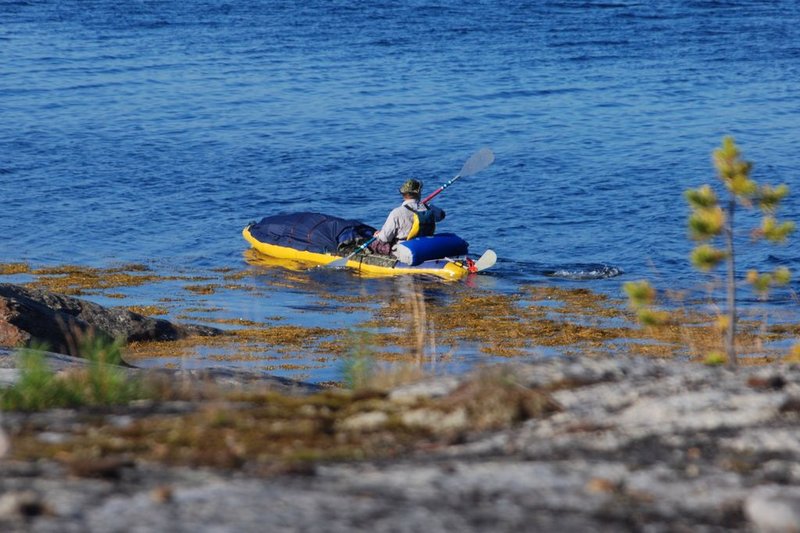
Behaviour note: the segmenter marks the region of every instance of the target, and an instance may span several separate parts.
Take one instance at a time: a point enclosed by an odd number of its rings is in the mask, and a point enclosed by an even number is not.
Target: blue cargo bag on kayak
[[[456,235],[451,233],[443,233],[432,236],[418,237],[405,241],[400,242],[395,248],[393,253],[400,261],[411,266],[415,266],[429,260],[462,256],[468,254],[468,243],[464,240]]]
[[[361,242],[371,238],[376,229],[356,220],[350,220],[312,212],[299,212],[265,217],[261,221],[250,226],[250,234],[260,242],[292,248],[298,250],[319,253],[335,253],[342,247]]]

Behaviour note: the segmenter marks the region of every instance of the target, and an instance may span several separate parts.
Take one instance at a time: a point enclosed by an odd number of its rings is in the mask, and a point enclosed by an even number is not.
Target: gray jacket
[[[387,243],[392,243],[406,239],[413,226],[414,218],[414,213],[405,207],[407,206],[416,211],[431,210],[435,212],[434,217],[435,221],[439,222],[445,218],[445,211],[433,205],[425,206],[421,201],[414,199],[407,199],[399,206],[390,212],[381,230],[378,232],[377,239]]]

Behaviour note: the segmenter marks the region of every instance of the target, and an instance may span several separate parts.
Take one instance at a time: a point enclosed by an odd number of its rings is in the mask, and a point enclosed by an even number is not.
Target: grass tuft
[[[10,411],[37,411],[53,408],[72,408],[84,406],[107,406],[124,404],[147,396],[145,388],[138,380],[129,378],[118,365],[121,361],[121,341],[110,342],[96,337],[85,337],[80,344],[81,355],[90,361],[86,368],[58,374],[48,367],[42,347],[24,348],[20,354],[20,380],[10,388],[0,391],[0,409]]]

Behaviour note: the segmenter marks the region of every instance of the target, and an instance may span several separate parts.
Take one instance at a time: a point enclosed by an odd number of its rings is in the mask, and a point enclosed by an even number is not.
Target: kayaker
[[[390,212],[382,228],[373,235],[377,238],[369,245],[370,250],[379,254],[390,255],[394,245],[401,241],[410,239],[419,236],[433,235],[435,231],[435,223],[445,219],[445,211],[432,205],[426,205],[420,201],[423,184],[419,180],[409,179],[400,187],[399,191],[403,197],[403,203]]]

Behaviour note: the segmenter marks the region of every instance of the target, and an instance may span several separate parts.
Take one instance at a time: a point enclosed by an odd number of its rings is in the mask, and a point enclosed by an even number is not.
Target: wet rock
[[[166,320],[147,317],[124,309],[107,308],[95,303],[54,293],[41,289],[23,287],[11,284],[0,284],[0,346],[16,347],[35,342],[47,344],[51,350],[61,353],[77,355],[76,339],[88,334],[102,335],[112,339],[122,339],[126,342],[156,340],[174,340],[192,335],[218,335],[224,333],[217,328],[195,325],[177,325]]]

